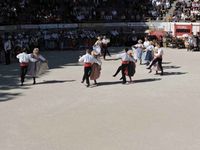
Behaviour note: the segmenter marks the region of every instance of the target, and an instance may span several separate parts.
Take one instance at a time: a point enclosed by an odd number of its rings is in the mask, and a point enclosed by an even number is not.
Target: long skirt
[[[130,76],[130,77],[134,76],[134,75],[136,71],[135,70],[136,66],[134,62],[130,62],[128,65],[127,69],[125,71],[126,76]]]
[[[29,65],[27,75],[31,76],[32,77],[37,77],[45,73],[49,68],[47,63],[45,62],[37,61],[39,62],[33,62],[29,63]]]
[[[146,61],[150,62],[153,58],[153,56],[152,51],[148,50],[147,50],[145,58]]]
[[[101,66],[96,63],[95,62],[92,66],[92,70],[90,75],[90,79],[93,80],[95,80],[99,78],[100,76],[101,70]]]
[[[142,59],[142,48],[137,48],[136,51],[137,59],[140,59],[138,60]]]

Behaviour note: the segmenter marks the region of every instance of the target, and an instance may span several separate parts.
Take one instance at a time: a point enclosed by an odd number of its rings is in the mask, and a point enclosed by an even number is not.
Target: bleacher
[[[1,8],[0,13],[0,25],[17,24],[32,24],[55,23],[70,23],[93,22],[140,22],[152,20],[163,20],[171,6],[174,0],[117,0],[17,0],[13,1],[9,0],[1,0],[0,3]]]

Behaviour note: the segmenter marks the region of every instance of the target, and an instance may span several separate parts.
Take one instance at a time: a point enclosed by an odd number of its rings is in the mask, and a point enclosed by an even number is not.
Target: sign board
[[[192,24],[174,24],[174,30],[175,36],[182,36],[186,34],[191,35],[192,33]]]

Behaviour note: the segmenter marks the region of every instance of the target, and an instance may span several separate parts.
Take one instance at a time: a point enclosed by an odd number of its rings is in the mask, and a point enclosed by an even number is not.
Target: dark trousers
[[[10,64],[10,50],[6,51],[5,52],[5,61],[6,65]]]
[[[115,76],[113,77],[117,76],[118,73],[122,70],[122,66],[119,66],[117,70],[113,76]]]
[[[125,70],[127,69],[128,65],[129,64],[122,64],[121,67],[122,67],[121,71],[122,75],[122,79],[123,81],[122,82],[123,84],[126,83],[126,79]]]
[[[28,66],[20,66],[20,70],[21,82],[23,84],[25,77],[25,76],[27,72]]]
[[[108,50],[107,46],[106,45],[103,49],[104,54],[103,55],[104,60],[105,59],[107,54],[110,56],[111,56]]]
[[[86,79],[87,86],[88,85],[90,85],[89,79],[92,69],[91,67],[84,67],[84,74],[82,80],[83,83]]]
[[[162,60],[162,58],[155,58],[152,62],[148,68],[150,68],[155,64],[158,62],[158,65],[161,70],[161,75],[163,73]]]

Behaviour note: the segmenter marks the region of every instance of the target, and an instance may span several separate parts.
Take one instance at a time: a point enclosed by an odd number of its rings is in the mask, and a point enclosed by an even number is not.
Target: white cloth
[[[126,53],[121,53],[123,54],[119,54],[115,57],[117,58],[121,58],[122,61],[129,61],[130,59],[129,60],[129,55]]]
[[[105,44],[106,44],[110,43],[110,39],[102,39],[102,43]]]
[[[158,48],[158,54],[157,52],[156,57],[162,57],[164,53],[164,52],[162,48]]]
[[[30,55],[24,52],[22,53],[21,53],[16,56],[19,60],[20,63],[28,63],[30,60]]]
[[[143,44],[139,44],[139,43],[134,46],[137,48],[143,48],[144,47]]]
[[[129,57],[129,61],[132,62],[136,62],[135,58],[130,56]]]
[[[11,42],[12,41],[9,40],[5,41],[4,46],[4,48],[5,51],[11,50],[12,44],[11,46]]]
[[[47,60],[41,55],[38,55],[37,58],[32,56],[34,55],[32,54],[28,54],[30,58],[30,61],[33,62],[39,61],[43,61],[43,62]]]
[[[95,54],[99,55],[97,54],[101,54],[101,47],[98,45],[94,45],[93,48],[93,52],[94,50]]]
[[[144,44],[145,49],[146,48],[150,45],[150,42],[148,41],[144,41],[143,46]]]
[[[153,51],[154,47],[153,45],[149,45],[146,49],[146,50]]]
[[[97,60],[98,59],[95,59],[92,55],[88,54],[83,55],[80,59],[79,57],[79,62],[90,63],[98,63],[96,64],[102,65],[100,64],[99,63]]]

